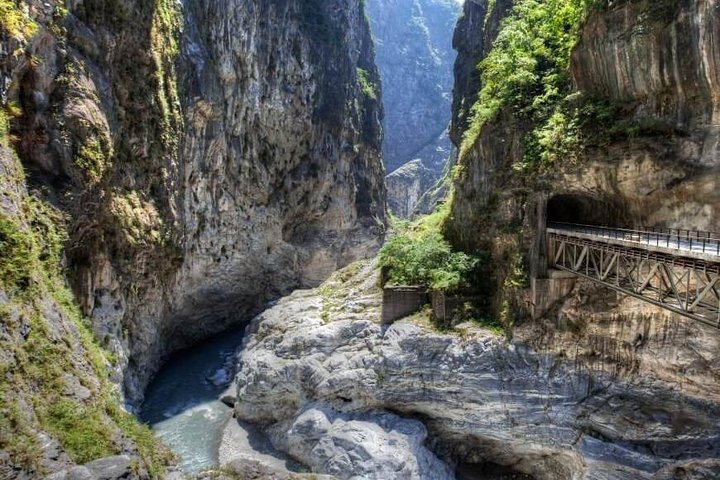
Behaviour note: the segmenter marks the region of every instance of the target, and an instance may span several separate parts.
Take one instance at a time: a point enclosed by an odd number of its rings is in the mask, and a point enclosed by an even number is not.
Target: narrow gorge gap
[[[385,138],[383,148],[386,173],[401,172],[389,178],[385,185],[395,186],[410,196],[399,201],[390,198],[389,209],[402,217],[410,216],[424,192],[437,181],[451,155],[451,145],[447,130],[451,116],[452,66],[456,54],[452,47],[452,34],[462,5],[458,2],[441,0],[423,0],[421,10],[412,1],[390,5],[380,0],[368,0],[365,4],[375,44],[382,85],[375,85],[365,69],[358,68],[358,77],[366,97],[381,91],[385,110]],[[232,330],[193,345],[191,339],[198,336],[194,325],[206,324],[208,318],[216,318],[224,325],[234,324],[225,319],[234,312],[260,312],[257,298],[228,298],[214,293],[207,297],[187,299],[178,312],[184,330],[167,333],[178,337],[178,344],[189,346],[169,356],[146,389],[139,415],[179,457],[181,469],[190,475],[217,466],[218,447],[225,423],[230,418],[231,409],[219,400],[235,372],[234,352],[242,343],[242,330]],[[286,225],[282,231],[283,241],[294,244],[314,241],[322,232],[322,227],[304,220]],[[358,176],[355,203],[360,213],[366,213],[374,195],[366,178]],[[317,170],[303,171],[302,178],[319,178]],[[313,168],[308,157],[299,169]],[[301,53],[296,48],[295,57],[300,58]],[[280,196],[278,188],[272,195]],[[268,256],[273,251],[267,246]]]

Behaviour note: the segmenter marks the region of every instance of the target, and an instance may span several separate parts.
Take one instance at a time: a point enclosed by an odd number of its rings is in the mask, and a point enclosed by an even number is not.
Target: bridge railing
[[[643,226],[642,230],[647,232],[660,233],[683,238],[687,240],[693,239],[694,240],[707,240],[720,241],[720,233],[716,232],[682,229],[675,229],[659,227],[647,227]]]
[[[611,228],[591,225],[557,222],[550,222],[547,227],[570,232],[581,233],[598,237],[635,242],[647,245],[708,254],[720,256],[720,234],[711,232],[675,229],[649,229],[637,230],[617,228]]]

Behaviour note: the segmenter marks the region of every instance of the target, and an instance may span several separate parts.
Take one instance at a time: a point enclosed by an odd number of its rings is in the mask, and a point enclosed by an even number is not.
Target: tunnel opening
[[[630,227],[632,223],[626,206],[616,200],[606,197],[601,198],[581,193],[558,194],[548,200],[546,212],[547,224],[575,224],[624,228]]]

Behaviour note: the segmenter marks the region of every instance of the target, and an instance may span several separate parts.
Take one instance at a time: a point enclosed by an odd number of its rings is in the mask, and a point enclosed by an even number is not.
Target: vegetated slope
[[[60,211],[27,191],[23,169],[9,145],[6,130],[0,146],[0,337],[0,474],[4,478],[42,478],[47,474],[105,457],[124,474],[132,472],[132,478],[160,477],[173,457],[153,436],[151,432],[122,409],[120,392],[108,377],[117,359],[98,345],[90,330],[89,321],[82,316],[65,282],[62,257],[66,233],[66,218]],[[89,474],[102,466],[90,464],[88,469],[76,468],[75,475]]]
[[[380,157],[382,109],[377,99],[379,82],[369,30],[360,2],[234,1],[228,3],[94,0],[70,4],[30,1],[0,3],[2,101],[3,165],[3,231],[0,243],[14,254],[3,255],[0,265],[21,279],[3,286],[3,340],[10,355],[3,359],[4,387],[18,392],[3,405],[3,462],[32,476],[38,473],[38,462],[25,462],[11,439],[27,440],[25,457],[61,456],[62,462],[45,466],[49,471],[112,453],[142,451],[144,439],[119,425],[126,421],[109,383],[121,384],[128,400],[136,401],[164,358],[172,351],[243,320],[270,300],[298,286],[317,284],[334,269],[376,249],[384,231],[385,198]],[[59,449],[41,454],[37,448],[47,437],[60,442]],[[110,365],[103,365],[88,329],[106,350]],[[75,431],[80,418],[90,418],[90,431]],[[44,396],[56,409],[36,408]],[[38,362],[48,366],[46,373],[33,371]],[[78,304],[64,288],[66,278]]]

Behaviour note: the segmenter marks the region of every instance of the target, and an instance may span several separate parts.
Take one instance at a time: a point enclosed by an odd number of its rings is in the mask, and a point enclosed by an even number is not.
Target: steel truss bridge
[[[670,229],[654,229],[628,230],[584,225],[555,223],[549,225],[546,231],[548,267],[566,271],[689,318],[720,328],[720,233]]]

